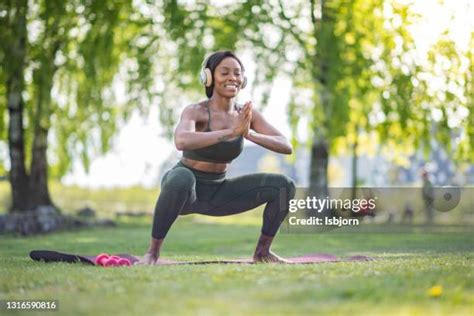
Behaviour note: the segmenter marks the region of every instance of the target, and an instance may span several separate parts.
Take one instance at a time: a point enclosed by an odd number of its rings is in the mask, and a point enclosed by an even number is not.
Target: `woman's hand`
[[[234,123],[232,129],[235,135],[238,136],[242,135],[242,136],[246,137],[249,132],[252,119],[252,102],[248,100],[239,112],[237,118],[237,119]]]
[[[252,120],[251,131],[247,130],[244,136],[247,140],[251,141],[265,148],[269,149],[278,153],[287,154],[292,154],[292,147],[288,140],[283,136],[279,130],[266,121],[262,114],[256,110],[252,112]]]

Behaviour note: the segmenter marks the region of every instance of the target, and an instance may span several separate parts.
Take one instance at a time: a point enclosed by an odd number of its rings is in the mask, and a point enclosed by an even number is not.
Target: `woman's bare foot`
[[[160,250],[162,244],[164,239],[159,239],[151,238],[150,245],[147,251],[144,255],[139,261],[134,264],[137,265],[154,265],[158,259],[159,258]]]
[[[255,254],[253,258],[255,264],[256,263],[289,263],[291,262],[287,260],[283,258],[282,258],[275,254],[270,251],[268,253],[262,254]]]
[[[136,265],[154,265],[156,262],[158,258],[158,256],[147,252],[147,254],[146,252],[142,258],[141,256],[141,259],[134,264]]]
[[[259,238],[254,254],[253,259],[255,263],[289,263],[289,261],[284,259],[273,253],[270,249],[270,247],[274,238],[273,236],[269,236],[262,233]]]

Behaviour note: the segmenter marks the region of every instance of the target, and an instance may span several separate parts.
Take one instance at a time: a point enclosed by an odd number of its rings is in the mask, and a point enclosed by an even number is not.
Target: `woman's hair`
[[[215,70],[217,67],[221,62],[223,60],[228,57],[234,58],[239,64],[242,70],[243,73],[245,69],[243,65],[239,58],[231,51],[227,50],[223,51],[218,51],[213,53],[206,58],[205,63],[203,66],[203,69],[208,68],[210,69],[212,76],[212,82],[211,86],[207,87],[205,87],[205,91],[208,98],[212,97],[214,86],[214,74]]]

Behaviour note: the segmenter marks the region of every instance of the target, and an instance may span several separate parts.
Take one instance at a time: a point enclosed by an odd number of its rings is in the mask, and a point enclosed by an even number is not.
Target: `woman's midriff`
[[[228,165],[228,163],[216,163],[199,161],[187,158],[181,157],[181,161],[184,165],[197,170],[207,172],[217,173],[221,173],[227,171]]]

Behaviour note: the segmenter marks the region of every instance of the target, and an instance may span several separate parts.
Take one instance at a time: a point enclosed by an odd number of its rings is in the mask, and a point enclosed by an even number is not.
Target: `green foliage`
[[[316,134],[333,144],[337,138],[345,138],[349,145],[358,133],[364,131],[377,133],[381,142],[393,141],[405,149],[407,143],[428,150],[431,134],[450,148],[452,133],[459,135],[453,145],[457,159],[471,161],[473,157],[473,70],[472,44],[465,55],[446,37],[432,48],[428,64],[419,64],[414,58],[414,43],[408,30],[417,18],[405,4],[380,0],[360,1],[275,1],[257,0],[219,4],[210,1],[184,2],[175,0],[162,2],[106,1],[69,0],[65,1],[41,1],[30,4],[28,16],[29,36],[27,54],[25,97],[26,104],[25,137],[27,160],[31,159],[31,147],[37,126],[49,130],[49,148],[50,174],[58,178],[70,169],[74,160],[80,159],[87,169],[92,157],[103,154],[111,148],[115,133],[136,108],[145,115],[152,104],[159,106],[159,118],[166,136],[171,137],[178,110],[186,97],[198,99],[204,92],[197,75],[205,54],[217,49],[250,50],[257,64],[253,89],[263,88],[262,106],[266,105],[276,76],[283,73],[291,79],[293,86],[289,111],[294,145],[298,145],[297,126],[304,121],[310,125],[309,143]],[[6,44],[12,35],[8,19],[1,17],[2,43],[0,61],[6,66]],[[0,84],[0,138],[5,141],[6,87]],[[441,78],[449,88],[442,91],[433,91],[426,73]],[[10,12],[11,1],[0,3],[0,12]],[[454,115],[460,118],[457,123],[451,119]],[[5,74],[2,70],[0,80],[5,81]],[[451,67],[442,67],[448,59]],[[117,90],[123,91],[123,95],[115,95]],[[434,120],[433,112],[441,118]]]
[[[29,33],[27,54],[25,98],[25,144],[28,164],[31,159],[31,147],[38,128],[49,131],[53,140],[49,149],[51,174],[56,177],[64,175],[70,168],[74,159],[81,159],[87,170],[91,157],[107,152],[111,147],[113,137],[121,121],[129,117],[134,108],[143,108],[150,103],[154,95],[150,88],[153,84],[154,68],[151,63],[151,57],[157,49],[157,37],[151,30],[153,23],[152,19],[141,12],[145,4],[137,6],[130,1],[93,1],[72,0],[68,1],[41,1],[30,5],[28,15],[28,25]],[[119,101],[115,93],[116,79],[124,64],[136,64],[135,69],[122,79],[128,86],[128,99]],[[6,92],[2,85],[0,89],[1,107],[5,100]],[[4,48],[1,56],[3,63],[7,62]],[[11,30],[5,27],[5,35],[9,35]],[[4,116],[4,107],[0,119]]]
[[[267,41],[246,36],[246,41],[250,40],[256,53],[259,71],[266,71],[267,76],[263,80],[272,81],[278,73],[287,72],[294,84],[289,106],[290,122],[293,133],[293,144],[297,145],[296,132],[298,124],[309,116],[310,144],[315,134],[333,144],[336,138],[346,138],[351,145],[358,133],[365,131],[378,134],[378,140],[382,143],[394,143],[398,152],[406,152],[420,147],[430,152],[430,140],[433,136],[450,151],[453,135],[457,135],[456,159],[472,159],[472,112],[472,70],[472,61],[467,68],[465,63],[472,60],[472,49],[467,53],[462,51],[448,38],[443,39],[430,50],[428,63],[420,63],[416,56],[417,48],[409,30],[419,17],[412,12],[410,4],[375,0],[371,1],[322,1],[318,7],[316,2],[263,2],[262,7],[246,27],[253,29],[256,25],[260,35],[271,23],[273,37],[282,39],[273,48],[266,45]],[[441,91],[434,91],[431,82],[435,78],[443,81]],[[451,67],[443,67],[447,60]],[[333,145],[332,150],[337,151],[337,147]],[[435,112],[440,114],[438,119]]]
[[[54,119],[55,135],[58,139],[56,152],[58,153],[56,170],[60,176],[69,169],[73,158],[79,156],[87,170],[89,165],[90,157],[107,152],[111,146],[113,138],[121,120],[127,119],[133,109],[148,99],[148,104],[152,96],[149,90],[152,84],[153,69],[149,63],[145,62],[155,48],[156,38],[151,37],[143,38],[143,34],[150,30],[149,19],[141,15],[131,1],[118,2],[112,1],[95,2],[80,4],[80,14],[69,42],[63,53],[65,61],[57,73],[58,94],[65,96],[66,101],[58,105]],[[137,65],[134,73],[124,79],[128,84],[129,96],[123,104],[114,93],[114,81],[124,63],[133,63]],[[136,44],[141,39],[141,45]]]

